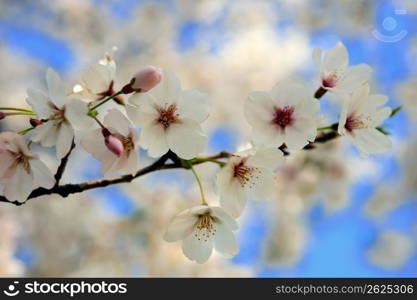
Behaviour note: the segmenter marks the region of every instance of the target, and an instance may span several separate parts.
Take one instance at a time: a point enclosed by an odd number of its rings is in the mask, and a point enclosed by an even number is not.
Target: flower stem
[[[29,127],[29,128],[19,131],[18,134],[23,135],[27,134],[29,132],[34,129],[36,128],[34,127]]]
[[[7,113],[4,113],[4,116],[33,116],[37,115],[33,112],[11,112]]]
[[[111,100],[119,95],[123,94],[122,93],[122,91],[120,91],[106,98],[91,108],[90,109],[88,112],[88,116],[89,115],[99,107]]]
[[[22,112],[35,113],[31,110],[25,109],[12,107],[0,107],[0,111],[3,110],[18,111]]]
[[[206,199],[202,183],[200,178],[193,166],[193,165],[190,160],[181,160],[182,163],[191,170],[196,179],[197,182],[200,190],[202,200],[202,204],[208,206],[208,203]]]
[[[106,128],[102,122],[94,115],[88,115],[95,120],[102,129]]]

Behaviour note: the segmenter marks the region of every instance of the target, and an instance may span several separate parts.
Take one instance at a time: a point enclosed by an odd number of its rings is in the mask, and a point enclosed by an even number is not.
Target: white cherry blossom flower
[[[82,147],[96,158],[102,162],[102,172],[107,175],[114,173],[125,173],[129,174],[134,172],[138,169],[139,153],[138,149],[139,145],[139,134],[133,127],[132,123],[117,109],[111,109],[105,117],[103,123],[106,128],[103,133],[103,129],[97,129],[89,132],[82,138],[81,143]]]
[[[221,207],[227,211],[232,216],[236,218],[240,216],[245,206],[247,199],[264,200],[268,199],[273,193],[274,187],[274,171],[283,160],[283,155],[281,151],[275,148],[264,148],[266,149],[253,150],[241,152],[231,157],[228,163],[218,172],[217,179],[217,185],[220,197],[220,201]]]
[[[339,134],[346,136],[364,155],[386,152],[392,148],[392,143],[389,137],[380,132],[375,128],[382,124],[384,120],[388,118],[392,111],[390,107],[382,107],[388,100],[387,96],[377,94],[373,95],[369,95],[369,85],[365,85],[345,99],[340,117],[338,129]]]
[[[252,127],[252,138],[255,145],[262,147],[280,147],[284,142],[290,150],[300,150],[310,142],[314,141],[317,134],[319,104],[318,100],[310,97],[307,88],[303,82],[292,79],[287,79],[276,84],[270,92],[259,91],[250,93],[248,99],[245,104],[245,115],[247,120]]]
[[[16,201],[24,202],[30,194],[35,188],[42,187],[49,189],[52,188],[55,183],[54,177],[50,171],[43,162],[39,160],[39,156],[30,150],[25,143],[23,136],[12,132],[2,132],[0,135],[0,186],[2,186],[4,196],[11,201]]]
[[[182,91],[179,79],[173,72],[165,70],[163,73],[162,80],[156,87],[145,93],[135,93],[129,99],[129,104],[126,108],[128,115],[132,121],[141,127],[141,146],[148,150],[148,154],[153,157],[158,157],[171,150],[183,159],[190,159],[201,153],[205,148],[207,144],[208,138],[203,132],[200,124],[208,117],[208,107],[206,95],[194,89]]]
[[[61,159],[68,153],[71,147],[74,136],[74,128],[85,128],[91,125],[91,119],[87,115],[88,109],[86,105],[83,101],[76,99],[67,99],[65,88],[58,74],[51,69],[48,69],[46,77],[47,85],[48,89],[47,93],[36,89],[27,89],[28,96],[26,100],[33,109],[37,115],[42,120],[42,124],[38,126],[33,130],[35,134],[31,139],[35,142],[40,142],[43,147],[50,147],[56,145],[57,158]]]
[[[74,86],[73,91],[76,96],[83,99],[92,100],[100,100],[115,93],[114,86],[114,82],[116,74],[116,64],[112,57],[108,53],[104,59],[95,64],[91,65],[82,72],[81,79],[80,83]]]
[[[372,70],[370,66],[365,64],[361,64],[349,67],[349,56],[346,48],[340,41],[335,47],[329,50],[323,55],[323,50],[318,48],[313,49],[313,58],[315,65],[319,72],[319,76],[321,87],[323,90],[335,93],[351,93],[370,79]]]
[[[231,257],[237,254],[239,250],[233,231],[238,230],[238,225],[236,221],[225,212],[222,208],[202,205],[193,207],[178,214],[171,222],[163,238],[168,242],[174,242],[182,239],[182,249],[185,256],[191,260],[201,264],[206,262],[212,253],[213,247],[222,254],[227,257]]]

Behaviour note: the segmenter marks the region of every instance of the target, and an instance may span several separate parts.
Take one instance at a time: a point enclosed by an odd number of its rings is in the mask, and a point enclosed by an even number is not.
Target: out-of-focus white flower
[[[25,201],[31,192],[37,187],[52,188],[55,183],[54,177],[50,171],[43,162],[39,160],[39,156],[28,148],[24,141],[24,139],[21,135],[11,132],[2,132],[0,135],[0,185],[3,185],[3,190],[2,192],[7,199],[14,202],[16,200],[21,202]]]
[[[258,200],[263,200],[268,199],[273,192],[274,184],[274,171],[279,164],[283,161],[283,156],[281,151],[275,148],[268,148],[255,151],[247,151],[239,153],[231,157],[229,161],[219,172],[217,176],[217,185],[219,190],[221,206],[231,215],[236,218],[240,216],[244,208],[248,198],[252,198]]]
[[[329,50],[323,55],[323,50],[319,48],[315,48],[313,51],[313,60],[319,72],[320,83],[322,88],[328,91],[336,93],[351,93],[369,80],[372,70],[370,66],[365,64],[362,64],[350,67],[348,66],[349,62],[349,58],[347,50],[343,43],[339,42],[335,47]]]
[[[299,150],[308,144],[309,141],[314,141],[317,134],[317,114],[319,110],[319,102],[315,99],[309,96],[307,88],[303,82],[292,79],[287,79],[276,84],[270,92],[259,91],[250,93],[248,99],[245,104],[245,112],[246,118],[253,130],[252,134],[254,143],[259,146],[268,147],[280,147],[284,142],[290,150]]]
[[[183,252],[187,258],[198,263],[203,263],[207,261],[211,254],[214,246],[215,249],[227,257],[231,257],[237,254],[239,250],[233,231],[238,229],[238,223],[221,208],[202,205],[193,207],[178,214],[171,222],[163,238],[169,242],[174,242],[179,240],[183,240],[182,245]]]
[[[111,109],[105,117],[103,123],[107,127],[104,129],[97,129],[89,132],[82,138],[81,143],[82,147],[96,158],[102,162],[102,172],[105,174],[118,173],[116,172],[132,173],[136,171],[138,166],[139,154],[138,150],[139,144],[139,134],[133,127],[132,123],[117,109]]]
[[[83,99],[92,100],[99,100],[112,95],[115,93],[114,88],[114,83],[116,72],[116,64],[110,54],[106,54],[105,59],[101,60],[97,63],[90,66],[83,71],[81,76],[81,80],[79,84],[75,85],[73,89],[73,93],[77,96]]]
[[[46,94],[40,90],[32,89],[27,90],[28,96],[26,100],[43,122],[33,130],[35,134],[31,139],[36,142],[40,142],[43,147],[50,147],[56,145],[57,158],[63,158],[69,151],[74,137],[74,128],[86,128],[90,125],[92,120],[87,115],[88,109],[86,105],[83,101],[76,99],[67,99],[65,88],[58,74],[51,69],[48,69],[46,77],[48,91]]]
[[[416,89],[417,83],[417,78],[411,78],[404,82],[401,82],[396,88],[396,95],[397,93],[399,99],[404,103],[406,113],[409,115],[414,122],[417,121],[417,87]]]
[[[153,157],[158,157],[164,154],[170,149],[183,159],[190,159],[196,156],[203,151],[207,144],[208,138],[203,132],[200,125],[208,116],[208,110],[207,96],[196,89],[182,91],[180,82],[178,78],[173,72],[164,70],[163,74],[163,78],[160,84],[148,92],[144,93],[136,93],[129,98],[129,104],[126,108],[128,116],[137,124],[141,127],[141,146],[148,150],[148,154]]]
[[[391,107],[385,107],[381,108],[389,99],[383,95],[369,95],[369,85],[366,84],[344,100],[343,108],[340,117],[338,129],[339,134],[344,135],[365,155],[385,152],[390,150],[392,146],[390,138],[376,129],[386,119],[391,115]]]
[[[396,232],[392,231],[387,231],[380,234],[380,235],[371,249],[369,250],[368,255],[371,262],[377,265],[386,269],[394,269],[402,267],[413,254],[415,249],[415,247],[412,240],[406,236]]]

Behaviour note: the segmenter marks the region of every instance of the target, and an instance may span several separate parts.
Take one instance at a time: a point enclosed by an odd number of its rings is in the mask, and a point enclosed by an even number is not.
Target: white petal
[[[74,128],[82,130],[83,129],[89,129],[93,123],[93,119],[91,117],[87,116],[88,109],[86,103],[78,99],[69,99],[66,104],[65,107],[65,116],[70,123],[73,127]]]
[[[156,109],[153,99],[149,93],[136,93],[129,98],[129,104],[125,106],[128,117],[136,124],[142,127],[145,127],[154,122],[159,116],[159,114]]]
[[[245,192],[243,188],[237,180],[231,180],[228,184],[222,181],[223,175],[220,170],[218,177],[217,184],[219,192],[220,198],[220,204],[223,209],[234,218],[238,218],[241,215],[246,204],[246,197]]]
[[[370,129],[364,129],[354,130],[352,135],[348,135],[352,141],[359,150],[365,155],[369,154],[373,154],[386,152],[392,150],[392,143],[391,139],[387,136],[378,131],[379,130],[368,128]]]
[[[168,242],[174,242],[178,240],[182,240],[183,239],[192,233],[194,226],[199,219],[195,216],[191,215],[188,213],[184,213],[176,216],[170,223],[164,236],[164,240]]]
[[[370,126],[375,127],[377,127],[383,123],[383,121],[387,119],[391,115],[392,111],[393,110],[389,107],[385,107],[381,109],[372,114],[371,119],[372,117],[372,123],[371,121]]]
[[[264,201],[265,200],[270,199],[274,191],[273,189],[274,185],[274,175],[271,170],[263,168],[258,168],[256,175],[251,177],[249,182],[245,185],[245,191],[249,198],[260,201]]]
[[[178,112],[181,118],[191,119],[200,123],[207,119],[209,113],[208,96],[195,89],[190,90],[182,91],[181,98],[178,103]]]
[[[50,67],[47,71],[46,78],[49,96],[51,101],[59,108],[61,108],[65,103],[66,96],[66,92],[65,87],[58,73],[53,70]]]
[[[223,223],[231,230],[233,230],[233,231],[238,229],[238,224],[236,220],[229,215],[226,211],[219,207],[210,207],[211,211],[211,213],[213,216],[218,218]]]
[[[139,162],[139,153],[137,149],[130,151],[128,158],[127,156],[126,166],[120,171],[126,174],[131,174],[137,171]]]
[[[316,119],[312,118],[311,119],[305,118],[297,118],[291,126],[287,126],[285,130],[285,142],[288,147],[291,151],[295,151],[300,150],[307,145],[309,141],[314,141],[317,134],[317,123]]]
[[[283,152],[275,148],[261,148],[263,149],[258,149],[254,155],[248,158],[247,163],[248,165],[258,167],[266,168],[272,170],[276,169],[282,162],[283,164]]]
[[[270,123],[273,118],[274,112],[274,104],[271,97],[269,93],[260,91],[250,93],[244,107],[245,111],[245,115],[248,122],[251,126],[256,126],[260,123],[264,124],[266,123]]]
[[[181,123],[175,123],[170,125],[166,132],[167,142],[170,149],[180,157],[186,159],[190,159],[195,157],[205,150],[208,142],[208,137],[204,135],[201,128],[199,124],[194,121],[190,120],[181,120]]]
[[[106,147],[104,142],[104,138],[101,132],[101,129],[97,129],[92,131],[88,132],[82,137],[81,142],[81,146],[88,152],[93,155],[96,159],[100,160],[105,159],[103,158],[111,153]]]
[[[37,188],[38,187],[40,186],[48,189],[53,187],[55,183],[55,179],[52,173],[42,161],[36,159],[32,159],[30,162],[31,169],[33,173],[34,181],[34,186],[35,184]]]
[[[48,104],[48,97],[41,91],[34,89],[27,89],[28,98],[27,96],[26,101],[26,102],[30,105],[35,112],[39,118],[44,119],[48,118],[51,114],[51,110]]]
[[[283,80],[278,83],[271,89],[271,93],[272,99],[274,104],[281,108],[286,107],[284,106],[297,107],[301,103],[305,101],[310,100],[309,91],[306,84],[302,80],[291,78]]]
[[[96,94],[103,93],[101,92],[106,92],[109,88],[112,78],[111,73],[107,67],[103,65],[99,64],[95,64],[83,71],[82,76],[82,80],[84,84]]]
[[[155,87],[147,93],[153,96],[157,104],[162,106],[166,103],[170,104],[172,100],[173,101],[178,101],[181,96],[181,84],[179,79],[174,72],[168,70],[164,70],[162,79],[160,83]]]
[[[348,63],[348,53],[346,48],[343,44],[339,42],[336,46],[328,51],[327,52],[324,57],[323,64],[323,70],[328,71],[332,71],[340,69],[344,69],[347,67]]]
[[[42,124],[38,126],[33,130],[35,134],[30,138],[35,142],[41,142],[42,147],[49,147],[54,146],[57,142],[59,125],[54,121],[46,121],[48,122]]]
[[[334,89],[335,92],[349,93],[354,91],[370,79],[372,71],[371,67],[365,64],[361,64],[347,68],[343,78],[339,81]]]
[[[195,235],[196,229],[188,236],[183,240],[182,247],[183,252],[186,257],[192,261],[195,261],[200,264],[205,263],[211,255],[213,247],[213,242],[211,238],[207,240],[201,239],[199,240]]]
[[[219,252],[223,254],[225,256],[229,258],[235,256],[239,251],[239,246],[233,233],[227,225],[221,223],[217,223],[219,224],[216,224],[216,232],[214,237],[215,249]]]
[[[12,172],[11,168],[15,162],[15,159],[13,155],[12,155],[7,151],[1,151],[0,149],[0,179],[6,176],[6,175],[10,175],[11,170]]]
[[[104,123],[106,126],[114,129],[126,137],[129,133],[130,128],[133,127],[133,126],[129,120],[117,109],[112,109],[110,110],[109,110],[104,119]]]
[[[60,127],[59,127],[56,145],[57,158],[60,159],[64,157],[69,151],[71,147],[74,137],[74,133],[73,129],[70,124],[66,122],[62,122]]]
[[[140,144],[143,148],[148,150],[148,155],[152,157],[159,157],[168,152],[169,149],[165,132],[164,128],[158,124],[151,124],[141,130],[141,137]]]

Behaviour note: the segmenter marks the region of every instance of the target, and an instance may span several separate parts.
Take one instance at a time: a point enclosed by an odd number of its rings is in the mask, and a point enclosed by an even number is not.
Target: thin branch
[[[69,157],[71,154],[71,153],[75,147],[75,144],[73,139],[69,152],[61,159],[61,162],[54,177],[55,177],[56,183],[55,182],[55,187],[58,186],[61,179],[65,170],[66,166],[68,162]]]
[[[176,154],[170,151],[150,165],[139,170],[136,173],[124,175],[113,179],[103,179],[76,184],[55,185],[52,189],[46,189],[41,187],[34,190],[25,202],[11,201],[0,195],[0,202],[10,203],[19,206],[26,203],[28,200],[45,195],[57,194],[65,198],[71,194],[81,193],[88,190],[105,187],[121,183],[127,183],[137,178],[152,172],[161,170],[178,169],[189,169],[189,166],[183,164]],[[213,162],[219,159],[229,158],[232,154],[224,151],[220,152],[221,153],[206,157],[198,157],[189,161],[194,165],[202,164],[209,162]],[[313,149],[315,143],[323,143],[333,139],[339,136],[336,131],[330,131],[319,135],[314,142],[304,147],[305,150]],[[60,179],[65,168],[67,161],[62,161],[57,173],[56,178]],[[285,144],[279,148],[286,155],[290,154],[287,150]],[[167,163],[168,159],[172,161],[171,163]]]

